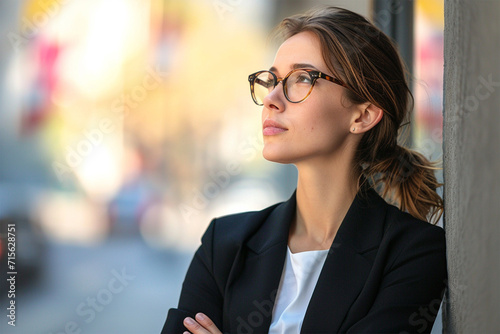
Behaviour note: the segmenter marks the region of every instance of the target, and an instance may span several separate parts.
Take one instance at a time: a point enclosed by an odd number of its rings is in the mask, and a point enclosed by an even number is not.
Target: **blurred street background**
[[[373,18],[373,1],[194,0],[1,0],[0,7],[0,276],[0,333],[159,333],[168,309],[176,305],[185,271],[205,229],[213,217],[236,212],[260,209],[288,198],[296,187],[295,167],[266,162],[261,155],[260,109],[251,100],[247,75],[272,65],[276,44],[269,38],[271,29],[283,18],[321,4],[339,5]],[[410,143],[429,158],[440,160],[442,155],[443,30],[443,0],[414,0],[412,84],[416,101]],[[7,269],[7,224],[16,226],[16,327],[8,326]],[[379,25],[384,25],[384,13],[378,13]]]

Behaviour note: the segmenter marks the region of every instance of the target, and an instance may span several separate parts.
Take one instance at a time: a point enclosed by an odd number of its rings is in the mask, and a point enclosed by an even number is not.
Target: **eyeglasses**
[[[344,87],[349,88],[342,81],[338,79],[318,71],[307,69],[295,69],[290,72],[282,79],[278,79],[276,75],[273,72],[265,70],[254,73],[248,76],[250,84],[251,93],[253,101],[258,105],[262,107],[264,98],[273,91],[276,86],[282,81],[283,93],[287,100],[292,103],[299,103],[305,100],[310,94],[318,78],[327,80]]]

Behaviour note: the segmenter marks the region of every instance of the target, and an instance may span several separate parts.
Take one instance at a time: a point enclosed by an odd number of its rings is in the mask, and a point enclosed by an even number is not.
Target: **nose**
[[[284,111],[285,107],[285,101],[286,99],[283,92],[283,86],[282,88],[283,83],[281,80],[268,95],[263,99],[263,103],[266,108],[281,112]]]

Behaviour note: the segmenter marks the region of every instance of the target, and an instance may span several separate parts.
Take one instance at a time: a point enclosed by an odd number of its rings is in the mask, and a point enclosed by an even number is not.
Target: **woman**
[[[444,204],[435,191],[438,186],[432,165],[421,155],[397,144],[398,131],[408,117],[411,97],[399,55],[388,37],[361,16],[344,9],[330,7],[285,19],[278,28],[285,38],[270,69],[249,76],[253,101],[263,106],[262,115],[264,144],[263,155],[268,160],[281,163],[293,163],[298,169],[298,188],[289,200],[258,212],[249,212],[214,219],[205,233],[185,278],[178,308],[169,310],[163,333],[346,333],[430,332],[447,279],[444,231],[426,221],[438,221]],[[400,209],[386,203],[375,191],[375,185],[385,198],[398,205]]]

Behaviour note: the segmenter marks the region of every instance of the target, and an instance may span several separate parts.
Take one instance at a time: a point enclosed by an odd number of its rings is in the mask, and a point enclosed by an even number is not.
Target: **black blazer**
[[[430,332],[444,292],[447,276],[444,232],[441,228],[419,220],[387,203],[372,189],[357,193],[334,239],[304,317],[301,333],[395,333],[406,332],[419,333]],[[195,254],[184,281],[178,307],[169,311],[162,333],[181,333],[186,330],[182,323],[184,318],[202,312],[208,315],[223,333],[267,333],[272,319],[272,311],[286,256],[289,227],[295,213],[296,203],[295,192],[288,201],[274,205],[261,211],[236,214],[214,219],[210,224],[202,238],[202,243]]]

